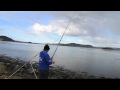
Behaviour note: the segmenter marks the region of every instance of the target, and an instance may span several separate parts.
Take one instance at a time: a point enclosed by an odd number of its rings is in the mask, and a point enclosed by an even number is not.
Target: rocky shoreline
[[[0,55],[0,79],[39,79],[38,63],[39,62],[26,62],[22,60],[21,60],[18,58],[12,58],[8,56],[5,55],[5,54],[1,54],[3,55]],[[76,74],[76,73],[65,69],[59,66],[50,66],[49,80],[50,79],[111,79],[109,78],[102,77],[88,76],[87,73],[84,72],[80,74]],[[30,63],[32,63],[32,67],[31,65]],[[35,69],[32,69],[33,68]]]

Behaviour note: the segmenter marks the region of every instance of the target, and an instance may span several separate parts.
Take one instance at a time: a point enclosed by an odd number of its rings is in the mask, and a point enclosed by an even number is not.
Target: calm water
[[[106,50],[90,48],[75,47],[63,46],[59,46],[54,56],[53,60],[55,61],[55,65],[63,66],[65,68],[79,73],[80,72],[86,72],[89,74],[87,75],[101,76],[113,78],[120,78],[120,51],[118,50]],[[28,61],[29,61],[32,57],[34,61],[38,61],[39,57],[37,55],[34,59],[33,57],[37,54],[42,50],[43,50],[44,45],[40,44],[34,44],[24,43],[8,42],[0,41],[0,54],[5,54],[12,57],[18,57],[23,60]],[[52,56],[57,46],[55,45],[50,45],[50,51],[48,52],[50,56]]]

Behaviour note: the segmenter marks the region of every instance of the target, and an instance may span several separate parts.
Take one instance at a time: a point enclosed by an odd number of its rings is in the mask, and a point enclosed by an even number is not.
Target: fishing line
[[[65,29],[65,30],[57,46],[54,53],[53,52],[53,56],[51,58],[52,60],[56,52],[61,41],[69,25],[75,13],[74,11],[73,15],[70,20],[66,28]]]
[[[51,59],[53,59],[54,56],[56,52],[61,41],[69,25],[75,13],[75,11],[69,22],[61,38],[57,46],[53,55]],[[9,76],[6,78],[4,79],[7,79],[11,77],[16,73],[23,67],[27,64],[35,57],[40,53],[37,54],[27,62],[19,68]],[[32,68],[35,76],[37,79],[37,77],[32,66],[32,65],[31,66]],[[57,40],[58,40],[58,39],[57,38]]]

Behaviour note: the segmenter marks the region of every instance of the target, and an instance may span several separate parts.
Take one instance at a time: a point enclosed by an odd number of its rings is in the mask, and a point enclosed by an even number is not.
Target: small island
[[[61,42],[59,45],[64,46],[68,46],[79,47],[84,47],[89,48],[93,48],[93,46],[91,45],[86,45],[74,43],[62,44]],[[52,44],[54,45],[58,45],[58,44]]]
[[[0,41],[16,41],[6,36],[0,36]]]
[[[112,50],[114,49],[110,47],[104,47],[101,49]]]
[[[13,39],[6,36],[0,36],[0,41],[7,41],[14,42],[27,43],[36,44],[38,43],[27,42],[19,41],[13,40]]]

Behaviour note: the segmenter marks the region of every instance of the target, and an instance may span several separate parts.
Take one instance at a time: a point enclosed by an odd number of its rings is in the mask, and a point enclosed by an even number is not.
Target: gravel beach
[[[18,58],[12,58],[4,54],[1,55],[0,53],[0,79],[39,79],[38,63],[39,62],[26,62],[22,60],[21,60]],[[109,78],[102,77],[88,76],[86,72],[82,72],[81,74],[78,74],[69,70],[64,69],[63,67],[57,66],[50,66],[49,80],[50,79],[111,79]]]

